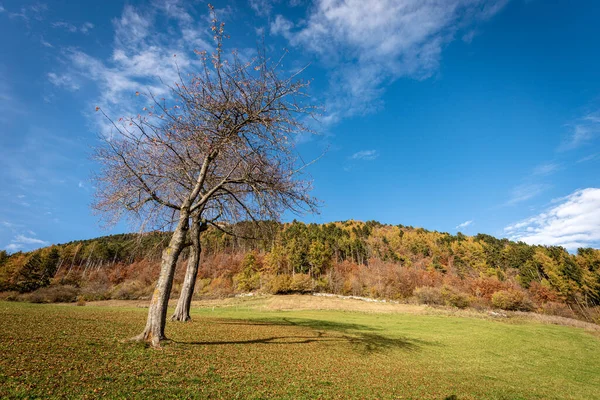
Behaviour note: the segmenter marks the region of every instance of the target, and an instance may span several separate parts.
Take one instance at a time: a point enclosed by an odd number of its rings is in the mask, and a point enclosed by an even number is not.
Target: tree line
[[[321,224],[262,222],[246,222],[231,225],[227,231],[211,227],[201,234],[202,257],[199,263],[197,295],[225,295],[253,291],[264,291],[274,293],[309,292],[318,291],[401,300],[422,296],[426,302],[441,303],[499,305],[509,309],[535,310],[545,307],[589,319],[600,304],[600,249],[582,248],[572,255],[562,247],[529,245],[483,234],[468,236],[376,222],[347,221]],[[142,235],[117,235],[53,246],[30,253],[0,254],[0,289],[27,292],[52,284],[68,284],[83,287],[115,271],[130,268],[128,273],[113,279],[109,286],[116,287],[139,277],[140,268],[152,268],[145,285],[151,287],[162,251],[168,244],[169,233],[155,232]],[[190,259],[191,253],[190,249],[182,254],[182,263]],[[181,272],[176,279],[176,289],[182,284]],[[422,288],[438,288],[436,293],[428,292]]]

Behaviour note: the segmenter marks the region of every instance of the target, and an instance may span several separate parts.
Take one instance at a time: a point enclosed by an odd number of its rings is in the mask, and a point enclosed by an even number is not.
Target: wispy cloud
[[[51,24],[53,28],[56,28],[63,29],[69,32],[74,33],[78,30],[76,26],[70,23],[62,21],[56,21],[58,22],[54,22]]]
[[[249,3],[252,9],[260,16],[267,16],[271,14],[273,7],[273,3],[276,1],[270,0],[249,0]]]
[[[42,37],[40,37],[40,42],[43,46],[48,48],[52,48],[54,47],[51,43],[47,41]]]
[[[23,249],[40,247],[49,245],[49,242],[29,236],[27,236],[20,234],[14,237],[9,244],[5,246],[6,251],[14,252]],[[31,234],[35,235],[33,232],[29,231],[31,236]]]
[[[56,86],[65,88],[69,90],[74,91],[79,90],[80,85],[74,81],[72,77],[66,74],[61,75],[57,75],[56,73],[51,72],[47,74],[48,79],[52,84]]]
[[[576,191],[568,196],[557,200],[553,207],[538,215],[517,223],[507,226],[504,230],[511,240],[517,240],[531,244],[554,245],[562,246],[570,250],[582,247],[600,247],[600,188],[589,188]]]
[[[590,155],[589,155],[578,160],[577,163],[579,163],[591,161],[595,160],[600,159],[600,153],[595,153]]]
[[[192,15],[186,2],[175,0],[153,3],[153,7],[136,7],[126,4],[121,15],[113,20],[114,32],[114,41],[110,58],[102,59],[94,57],[83,51],[71,48],[65,51],[67,70],[48,73],[49,80],[56,85],[74,91],[84,82],[94,82],[101,94],[89,105],[90,115],[95,106],[99,106],[110,116],[116,118],[129,115],[136,115],[141,107],[135,100],[134,92],[150,92],[159,98],[168,96],[169,91],[168,87],[178,81],[180,72],[184,74],[200,62],[192,51],[209,49],[212,37],[206,23],[197,21]],[[159,33],[157,26],[166,21],[174,22],[175,28]],[[107,134],[111,126],[99,118],[95,118],[100,130]]]
[[[559,151],[566,151],[578,148],[585,144],[590,142],[600,136],[600,110],[593,112],[587,114],[574,123],[568,126],[570,131],[568,137],[563,141],[559,147]]]
[[[80,33],[87,34],[90,30],[94,28],[94,24],[90,22],[86,22],[79,26],[69,22],[63,21],[57,21],[50,24],[54,28],[61,29],[71,33]]]
[[[80,26],[79,31],[82,33],[87,34],[90,30],[94,28],[94,24],[93,24],[89,22],[85,22]]]
[[[271,33],[282,35],[293,45],[317,55],[322,62],[335,68],[330,80],[330,92],[333,96],[328,100],[327,109],[338,118],[372,111],[381,107],[380,99],[385,84],[401,77],[425,79],[437,72],[443,47],[455,39],[457,33],[471,30],[500,11],[509,0],[407,0],[403,1],[387,0],[317,0],[305,20],[291,21],[280,15],[276,16],[271,24]]]
[[[44,20],[44,14],[48,8],[46,4],[40,3],[36,3],[31,5],[20,7],[19,11],[9,12],[8,14],[9,18],[14,19],[21,19],[28,25],[29,21],[32,19],[39,21]],[[6,11],[3,7],[1,11]]]
[[[12,253],[18,251],[18,250],[23,248],[24,246],[21,244],[13,243],[11,243],[6,246],[5,245],[5,250]]]
[[[375,150],[364,150],[354,153],[350,158],[350,159],[355,160],[362,160],[369,161],[374,160],[379,157],[379,153]]]
[[[17,235],[13,240],[13,242],[17,243],[33,245],[46,245],[49,243],[46,241],[44,241],[36,238],[24,236],[25,235]]]
[[[543,184],[536,183],[532,184],[524,184],[514,187],[511,192],[509,200],[504,204],[509,206],[517,204],[534,198],[541,194],[552,187],[552,186],[548,184]]]
[[[456,226],[455,229],[460,229],[465,228],[473,224],[473,220],[468,220]]]
[[[557,163],[545,163],[535,167],[533,171],[533,175],[538,176],[544,176],[553,174],[553,173],[558,171],[561,169],[561,165]]]
[[[4,227],[11,229],[13,229],[18,227],[21,225],[16,224],[6,221],[1,221],[0,224],[1,225]]]

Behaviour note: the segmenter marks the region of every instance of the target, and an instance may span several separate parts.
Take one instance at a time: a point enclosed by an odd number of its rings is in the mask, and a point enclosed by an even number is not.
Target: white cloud
[[[40,21],[44,19],[43,15],[48,8],[46,4],[39,3],[35,3],[35,4],[27,6],[22,7],[18,12],[11,12],[8,14],[11,19],[17,18],[21,19],[28,25],[30,20],[33,19]]]
[[[252,9],[260,16],[268,16],[271,12],[273,8],[273,3],[277,2],[275,0],[249,0],[249,3]]]
[[[577,163],[592,161],[600,158],[600,153],[595,153],[590,155],[589,155],[578,160]]]
[[[533,175],[541,176],[545,175],[549,175],[557,171],[561,168],[560,164],[554,163],[544,163],[546,164],[537,165],[539,166],[535,167],[533,171]]]
[[[11,243],[5,247],[5,251],[6,250],[10,252],[15,252],[24,247],[22,244]]]
[[[116,30],[116,40],[122,45],[131,45],[135,47],[136,43],[145,39],[149,34],[152,24],[152,15],[145,16],[134,7],[130,5],[126,5],[120,18],[113,20],[113,24]]]
[[[0,13],[3,12],[5,12],[5,8],[1,5],[0,6]]]
[[[375,150],[363,150],[353,154],[350,158],[353,160],[367,160],[365,161],[375,160],[379,155],[377,151]]]
[[[277,15],[272,23],[271,22],[270,29],[271,33],[277,35],[277,34],[288,35],[290,30],[294,27],[293,23],[282,16],[281,15]]]
[[[559,147],[559,150],[566,151],[581,147],[583,145],[590,142],[600,135],[600,110],[598,111],[589,113],[580,119],[575,123],[569,126],[570,130],[569,136],[565,139]]]
[[[78,33],[87,34],[90,30],[94,28],[94,24],[90,22],[86,22],[82,24],[82,25],[78,27],[74,24],[69,22],[63,21],[57,21],[50,24],[53,28],[60,29],[64,30],[70,33]]]
[[[383,85],[401,77],[420,79],[429,78],[438,68],[443,47],[454,39],[457,33],[468,30],[494,15],[506,4],[508,0],[369,0],[317,0],[306,19],[295,24],[278,15],[271,26],[272,32],[282,34],[291,44],[317,54],[323,62],[335,67],[335,72],[331,77],[331,87],[329,91],[334,93],[335,98],[328,101],[329,112],[342,116],[364,113],[377,109],[381,104],[372,104],[381,97]]]
[[[63,21],[59,21],[51,24],[53,28],[56,28],[63,29],[69,32],[73,33],[77,32],[77,27],[74,25],[70,23]]]
[[[21,235],[17,235],[13,240],[13,242],[17,243],[26,244],[33,244],[46,245],[49,243],[48,242],[38,239]]]
[[[566,197],[557,200],[555,205],[546,211],[538,215],[506,227],[504,230],[511,240],[517,240],[532,244],[552,245],[561,246],[571,250],[581,247],[600,247],[600,188],[588,188],[586,189],[578,190]]]
[[[193,66],[198,65],[199,60],[192,50],[208,50],[212,39],[209,26],[205,21],[197,21],[191,16],[192,8],[188,13],[188,3],[176,0],[154,2],[151,7],[136,7],[126,4],[120,17],[113,20],[115,35],[111,54],[108,59],[99,59],[77,49],[67,49],[65,53],[67,70],[60,73],[49,74],[49,79],[56,85],[72,90],[83,81],[92,81],[97,87],[100,93],[93,103],[88,105],[89,115],[93,115],[93,111],[97,105],[109,116],[116,119],[123,116],[137,115],[142,107],[141,100],[136,101],[135,92],[151,93],[157,97],[166,97],[169,93],[168,86],[173,86],[179,79],[179,72],[185,74]],[[110,135],[111,126],[104,118],[94,115],[94,122],[103,134]],[[167,21],[175,21],[175,27],[166,31],[159,31],[157,27]]]
[[[81,33],[87,34],[89,31],[90,30],[94,28],[94,24],[93,24],[89,22],[85,22],[79,29]]]
[[[66,74],[58,75],[52,72],[47,74],[49,80],[52,84],[56,86],[65,88],[69,90],[74,91],[79,90],[80,87],[78,83],[74,82],[72,77]]]
[[[455,229],[458,229],[465,228],[471,225],[473,222],[472,220],[468,220],[456,226]]]
[[[49,48],[53,48],[54,46],[43,38],[42,36],[40,39],[40,43],[45,47]]]
[[[14,252],[26,248],[46,246],[49,245],[49,242],[35,238],[26,236],[21,234],[14,237],[11,241],[11,243],[4,247],[7,251]],[[29,231],[31,235],[33,232]]]
[[[529,200],[539,195],[547,190],[551,188],[551,185],[545,184],[523,184],[514,188],[511,192],[509,200],[507,201],[505,205],[515,205],[522,202]]]

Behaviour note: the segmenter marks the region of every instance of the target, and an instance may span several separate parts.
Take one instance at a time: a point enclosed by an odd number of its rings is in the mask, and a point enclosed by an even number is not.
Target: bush
[[[225,297],[229,296],[233,294],[233,282],[231,278],[227,276],[222,276],[216,278],[212,280],[209,286],[208,291],[211,295],[219,297]]]
[[[463,309],[469,306],[471,302],[470,297],[466,294],[448,286],[444,286],[440,291],[446,305]]]
[[[285,294],[291,292],[291,286],[292,280],[289,275],[271,275],[266,277],[265,288],[266,291],[271,294]]]
[[[315,282],[314,289],[315,292],[327,292],[329,287],[331,286],[330,282],[327,276],[322,276]]]
[[[510,289],[510,283],[501,281],[496,277],[480,277],[476,279],[468,279],[467,281],[468,289],[474,296],[488,300],[491,300],[492,295],[496,292],[504,290]]]
[[[135,300],[147,298],[151,295],[152,288],[139,281],[135,280],[129,280],[122,283],[113,288],[110,294],[110,299],[127,300]]]
[[[541,303],[549,303],[547,302],[557,303],[559,300],[559,294],[552,288],[546,285],[534,281],[530,283],[529,292],[532,297],[536,302]]]
[[[19,301],[20,299],[20,297],[19,292],[15,291],[2,291],[4,292],[0,292],[0,300],[11,301]]]
[[[533,305],[523,292],[517,290],[511,289],[506,290],[502,290],[497,292],[492,295],[492,302],[493,306],[504,310],[515,311],[530,311],[533,309]]]
[[[108,284],[104,283],[90,282],[84,286],[80,290],[80,295],[84,301],[95,301],[106,300],[110,298],[110,288]]]
[[[79,291],[76,287],[68,285],[57,285],[55,286],[41,288],[22,297],[25,301],[29,301],[33,303],[47,303],[68,302],[72,302],[76,301]]]
[[[429,287],[419,287],[414,290],[413,294],[415,297],[418,303],[422,304],[435,305],[444,305],[444,300],[442,296],[441,292],[439,288]]]
[[[542,305],[539,310],[542,314],[553,315],[568,318],[573,318],[573,319],[577,318],[576,314],[564,303],[552,302],[547,302]]]
[[[298,292],[305,293],[313,291],[313,282],[311,277],[307,274],[295,274],[292,278],[290,285],[290,290],[293,292]]]
[[[233,277],[233,281],[237,291],[244,292],[250,292],[260,288],[260,284],[261,276],[259,272],[251,273],[246,271],[241,273],[237,274]]]

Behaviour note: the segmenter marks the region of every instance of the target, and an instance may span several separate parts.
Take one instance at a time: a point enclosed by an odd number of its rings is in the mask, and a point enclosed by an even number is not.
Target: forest
[[[202,254],[194,296],[198,298],[225,297],[243,293],[260,293],[281,294],[319,292],[452,307],[536,312],[600,323],[600,249],[581,248],[573,255],[561,247],[535,246],[482,234],[467,236],[459,232],[455,235],[408,226],[383,224],[375,221],[360,222],[351,220],[324,224],[261,222],[241,222],[224,229],[210,228],[201,235]],[[0,253],[0,297],[9,300],[39,302],[79,302],[112,299],[149,299],[158,277],[162,250],[168,245],[171,232],[154,232],[143,234],[121,234],[55,245],[30,252]],[[178,296],[190,249],[186,247],[178,263],[172,295]]]

